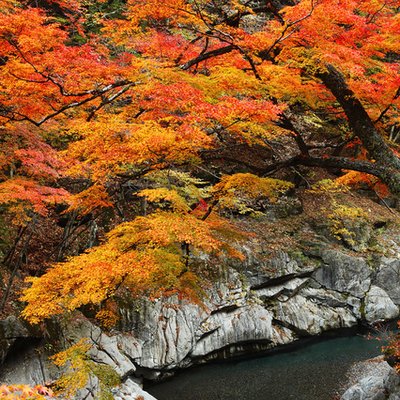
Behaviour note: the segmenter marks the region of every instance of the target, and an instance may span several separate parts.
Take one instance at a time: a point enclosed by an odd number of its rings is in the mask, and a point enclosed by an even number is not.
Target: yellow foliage
[[[255,212],[249,205],[253,199],[266,198],[272,203],[276,202],[279,196],[293,188],[293,184],[289,182],[271,178],[261,178],[255,175],[248,173],[239,173],[237,174],[223,177],[220,182],[214,186],[213,191],[214,195],[219,202],[219,207],[235,210],[242,214]]]
[[[368,220],[368,214],[362,209],[358,207],[354,207],[341,204],[334,203],[332,211],[328,216],[329,223],[331,232],[336,238],[346,240],[350,244],[354,245],[354,240],[355,234],[353,230],[354,228],[359,226],[364,223]]]
[[[37,323],[50,316],[69,312],[84,304],[92,303],[97,304],[104,300],[120,281],[123,274],[119,265],[115,263],[117,259],[117,254],[111,252],[109,248],[104,248],[100,246],[87,253],[83,254],[64,263],[57,263],[39,278],[35,277],[26,280],[32,284],[30,288],[25,291],[22,299],[28,303],[22,315],[32,323]]]
[[[30,323],[37,323],[51,316],[73,311],[84,304],[98,304],[114,295],[115,291],[122,283],[135,294],[144,293],[158,293],[175,289],[179,290],[183,288],[182,281],[187,279],[188,259],[184,249],[189,245],[191,250],[217,254],[224,251],[237,258],[241,254],[223,239],[222,228],[225,223],[217,218],[211,218],[206,221],[199,220],[193,215],[161,211],[144,217],[138,217],[132,221],[121,224],[109,233],[105,243],[65,262],[56,264],[39,278],[28,278],[32,286],[25,290],[22,299],[28,303],[22,314]]]
[[[99,390],[96,394],[99,400],[112,400],[113,396],[110,390],[112,386],[117,386],[120,382],[118,375],[111,367],[98,364],[92,361],[88,354],[92,346],[87,338],[84,338],[64,351],[58,353],[51,358],[56,366],[64,368],[64,372],[59,379],[54,383],[58,394],[67,399],[73,399],[78,391],[86,386],[91,376],[97,377],[99,384]]]
[[[199,202],[199,200],[209,196],[209,191],[207,186],[205,189],[206,182],[203,180],[192,176],[186,172],[170,169],[163,170],[157,170],[146,174],[145,178],[153,183],[157,187],[167,187],[168,189],[176,191],[187,203],[190,206]],[[202,186],[204,187],[197,187]]]
[[[106,329],[110,329],[114,327],[117,323],[119,319],[119,317],[115,311],[106,309],[103,309],[96,313],[96,314],[95,318],[99,321],[100,321],[101,326]]]
[[[156,189],[147,189],[140,191],[138,195],[142,197],[145,197],[148,201],[152,202],[159,203],[167,202],[171,209],[177,212],[188,212],[190,209],[184,198],[179,195],[176,190],[171,190],[164,188],[158,188]]]
[[[103,182],[118,173],[125,173],[133,167],[137,169],[142,165],[147,168],[151,166],[158,169],[164,167],[170,163],[176,165],[198,161],[198,150],[210,148],[212,140],[202,129],[196,125],[187,123],[182,124],[171,120],[149,120],[139,123],[127,122],[128,116],[118,114],[111,117],[106,116],[90,123],[79,120],[75,122],[74,131],[82,136],[82,140],[71,144],[68,150],[68,157],[78,158],[83,161],[77,165],[73,164],[68,172],[72,175],[79,175],[89,177],[93,180]]]
[[[328,179],[323,179],[313,185],[312,186],[308,191],[312,193],[319,194],[332,194],[348,192],[349,189],[345,182],[338,179],[334,180]]]
[[[52,359],[55,365],[59,367],[68,366],[70,371],[57,380],[56,385],[58,392],[63,394],[68,399],[73,398],[77,391],[86,385],[90,376],[90,370],[87,353],[91,347],[87,339],[81,339],[79,342],[62,352],[57,353]]]

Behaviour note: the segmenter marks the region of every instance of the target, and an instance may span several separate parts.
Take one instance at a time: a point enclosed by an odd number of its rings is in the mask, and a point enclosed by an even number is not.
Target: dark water
[[[382,342],[375,339],[369,340],[363,335],[330,338],[311,343],[307,343],[292,351],[271,354],[256,358],[212,364],[193,368],[180,373],[171,380],[157,384],[145,389],[159,400],[317,400],[332,400],[336,392],[345,381],[345,375],[352,363],[373,357],[381,354]]]

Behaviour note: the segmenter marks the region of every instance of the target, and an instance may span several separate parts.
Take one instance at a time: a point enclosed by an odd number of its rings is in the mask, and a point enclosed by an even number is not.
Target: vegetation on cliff
[[[19,307],[17,297],[23,288],[24,317],[33,323],[89,305],[103,326],[113,326],[117,313],[112,299],[125,290],[133,295],[155,296],[176,293],[197,301],[208,272],[198,268],[195,257],[205,254],[243,258],[238,242],[251,233],[231,222],[229,216],[260,215],[283,198],[307,190],[306,201],[329,200],[324,215],[333,237],[354,248],[356,233],[351,225],[360,227],[370,216],[363,205],[351,200],[339,204],[337,199],[351,197],[351,190],[367,191],[370,199],[394,207],[400,192],[400,159],[398,155],[400,90],[399,65],[400,1],[369,0],[283,0],[265,2],[228,0],[137,0],[115,1],[46,0],[38,2],[0,0],[0,255],[3,261],[0,270],[0,311],[7,312]]]

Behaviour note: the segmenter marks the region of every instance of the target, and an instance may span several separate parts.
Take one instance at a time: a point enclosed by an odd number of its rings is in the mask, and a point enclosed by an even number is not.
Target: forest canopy
[[[237,243],[247,234],[230,222],[229,215],[258,214],[251,202],[260,198],[272,203],[295,188],[308,186],[307,171],[317,168],[332,172],[339,181],[330,183],[330,191],[342,184],[354,188],[367,187],[383,199],[400,194],[399,122],[400,92],[400,20],[400,1],[302,0],[263,1],[211,0],[132,0],[86,1],[42,0],[37,2],[0,0],[0,225],[1,233],[0,248],[4,270],[0,278],[3,295],[0,305],[4,309],[16,274],[22,269],[30,284],[22,298],[28,304],[23,314],[31,323],[90,304],[99,304],[113,298],[122,288],[134,294],[156,295],[174,293],[198,299],[201,276],[194,259],[202,254],[243,258]],[[35,256],[26,256],[37,245]]]

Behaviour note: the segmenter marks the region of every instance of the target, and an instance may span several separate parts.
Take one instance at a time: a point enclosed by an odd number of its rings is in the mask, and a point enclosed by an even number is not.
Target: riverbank
[[[379,355],[382,342],[375,339],[369,339],[367,334],[350,336],[330,337],[326,335],[322,338],[301,342],[296,348],[284,346],[281,351],[255,358],[244,358],[227,362],[220,362],[192,368],[178,373],[173,379],[154,385],[148,385],[144,388],[159,400],[263,400],[267,399],[282,400],[294,399],[299,400],[332,400],[333,396],[337,395],[340,388],[346,381],[346,374],[355,362]],[[343,331],[337,333],[344,335]]]

